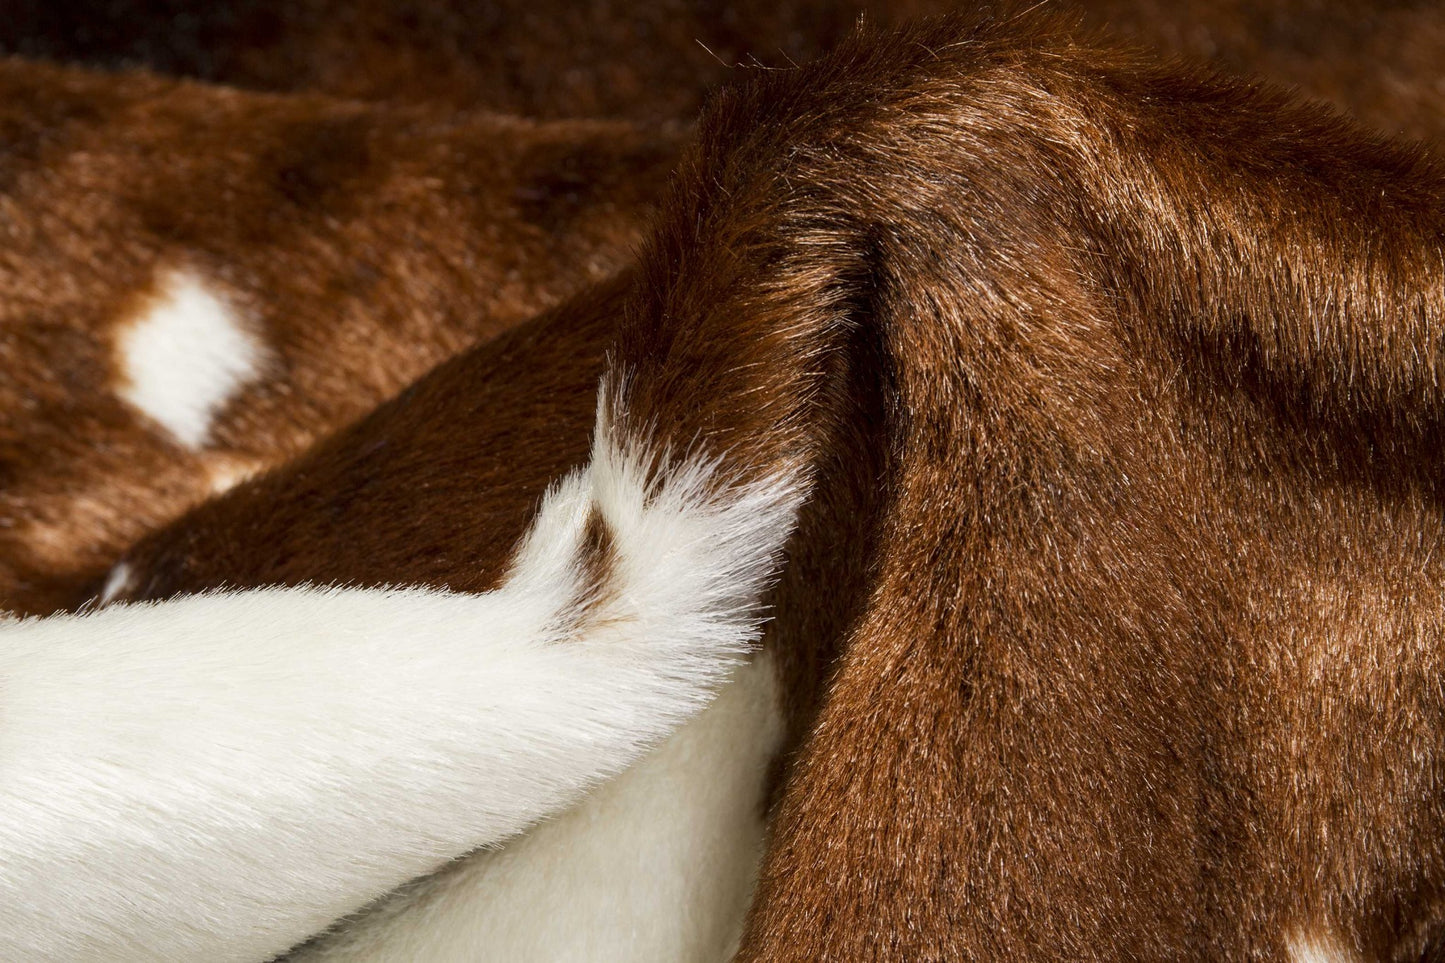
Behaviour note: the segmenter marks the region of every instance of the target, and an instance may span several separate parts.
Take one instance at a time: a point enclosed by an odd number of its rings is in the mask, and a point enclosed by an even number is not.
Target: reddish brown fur
[[[669,121],[690,120],[711,88],[744,72],[733,65],[761,63],[782,67],[814,59],[847,35],[860,16],[875,25],[900,25],[924,15],[976,7],[967,0],[742,0],[724,4],[676,0],[591,0],[586,4],[504,0],[476,4],[465,0],[111,0],[80,5],[19,0],[19,8],[0,21],[0,50],[107,65],[146,64],[166,72],[272,91],[311,91],[374,100],[410,100],[555,118],[607,116]],[[1435,138],[1445,135],[1445,93],[1436,82],[1445,45],[1445,9],[1427,0],[1404,2],[1329,0],[1056,0],[1048,4],[1167,53],[1185,55],[1302,88],[1385,130]]]
[[[444,364],[360,422],[322,442],[292,462],[203,505],[126,553],[137,574],[134,597],[161,598],[206,587],[338,582],[362,586],[425,584],[472,592],[490,590],[504,577],[511,552],[548,484],[587,459],[597,386],[627,277],[586,292],[568,304]]]
[[[1431,0],[1364,2],[1348,0],[1078,0],[1089,23],[1135,39],[1149,47],[1221,66],[1247,76],[1259,76],[1280,84],[1296,86],[1308,94],[1328,101],[1384,132],[1438,140],[1445,139],[1445,91],[1439,84],[1441,54],[1445,51],[1445,8]]]
[[[676,141],[614,122],[535,123],[492,116],[449,117],[431,109],[380,109],[313,97],[282,98],[209,89],[140,75],[107,77],[13,61],[0,62],[0,216],[8,227],[0,259],[0,362],[8,373],[0,388],[0,609],[33,613],[76,602],[73,584],[101,573],[130,542],[211,494],[214,474],[259,471],[291,457],[319,436],[352,420],[475,340],[491,336],[626,264]],[[187,451],[117,397],[116,332],[149,307],[156,287],[175,269],[195,273],[245,315],[269,354],[267,373],[220,413],[205,451]]]
[[[1440,444],[1444,179],[1413,150],[1368,139],[1340,120],[1271,92],[1173,73],[1101,48],[1079,46],[1024,17],[860,41],[791,76],[763,78],[718,100],[674,191],[631,324],[640,368],[632,414],[767,460],[818,422],[809,405],[851,326],[876,327],[885,343],[889,473],[877,579],[783,802],[742,960],[1242,958],[1280,954],[1291,932],[1323,929],[1374,958],[1418,955],[1445,877],[1440,741]]]

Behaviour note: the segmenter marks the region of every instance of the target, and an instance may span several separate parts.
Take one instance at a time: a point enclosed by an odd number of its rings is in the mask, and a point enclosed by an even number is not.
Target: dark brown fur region
[[[1445,172],[1424,152],[1286,93],[1126,51],[1046,14],[999,12],[857,34],[814,64],[746,75],[712,100],[641,252],[641,264],[494,340],[463,352],[354,425],[146,538],[128,554],[141,598],[214,587],[329,582],[493,588],[547,484],[586,459],[598,377],[610,363],[630,377],[625,421],[674,449],[726,453],[728,477],[754,478],[800,460],[812,467],[813,489],[776,590],[766,642],[782,665],[794,749],[780,762],[771,840],[739,961],[1269,960],[1313,942],[1363,960],[1437,960],[1445,949],[1445,693],[1442,688],[1445,390]],[[1131,17],[1135,36],[1168,35],[1176,51],[1213,35],[1224,58],[1311,83],[1385,130],[1439,131],[1438,94],[1390,101],[1390,84],[1351,86],[1249,33],[1251,13],[1221,2],[1197,10],[1204,32],[1171,31],[1169,14],[1142,3]],[[1400,35],[1432,13],[1404,5],[1361,15],[1371,37]],[[1338,12],[1292,34],[1295,47],[1329,49],[1350,27]],[[601,585],[608,539],[598,530],[581,561]],[[346,174],[323,164],[282,183],[328,182]],[[576,159],[537,183],[571,183]]]
[[[859,19],[883,28],[975,5],[954,0],[744,0],[708,4],[691,0],[591,0],[586,4],[529,0],[227,0],[94,0],[83,4],[12,0],[0,25],[0,51],[114,68],[134,65],[256,90],[321,93],[366,100],[421,102],[546,118],[613,117],[674,124],[692,120],[710,90],[757,64],[780,69],[815,59],[848,35]],[[1445,132],[1438,64],[1445,41],[1445,11],[1429,0],[1056,0],[1046,5],[1169,54],[1187,56],[1303,88],[1383,130],[1439,139]]]

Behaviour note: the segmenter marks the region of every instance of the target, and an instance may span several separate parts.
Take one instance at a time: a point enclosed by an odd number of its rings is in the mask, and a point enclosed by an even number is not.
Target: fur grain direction
[[[653,842],[668,861],[708,827],[732,826],[738,849],[703,906],[682,871],[665,877],[656,955],[714,954],[749,883],[759,767],[782,746],[759,885],[738,944],[738,963],[996,960],[1433,960],[1445,953],[1445,694],[1445,472],[1445,175],[1435,159],[1291,94],[1118,48],[1050,15],[1003,8],[882,32],[864,29],[816,62],[784,71],[749,71],[712,99],[632,270],[585,291],[540,270],[510,305],[518,317],[575,290],[578,296],[490,343],[462,349],[453,327],[426,327],[449,360],[359,421],[295,455],[260,458],[265,474],[161,525],[186,499],[158,493],[141,539],[101,583],[124,538],[111,533],[85,582],[113,604],[90,616],[0,626],[8,730],[25,778],[12,783],[0,931],[14,955],[113,954],[115,933],[162,956],[267,952],[328,929],[296,952],[332,959],[472,947],[574,949],[581,935],[484,915],[556,878],[592,913],[611,879],[636,900],[647,872],[598,840],[641,830],[607,799],[732,772],[717,809],[686,800]],[[414,160],[411,114],[236,94],[230,107],[258,118],[257,180],[225,175],[315,223],[376,224],[360,212],[377,166]],[[518,126],[525,148],[494,186],[533,264],[620,263],[587,146],[608,141],[599,131]],[[11,582],[78,564],[67,539],[125,501],[90,493],[37,508]],[[211,220],[150,190],[135,223],[198,246]],[[191,118],[212,94],[133,78],[109,104],[147,102]],[[691,719],[730,671],[754,682],[776,682],[772,700]],[[200,760],[218,745],[208,720],[253,764],[239,788]],[[111,876],[55,873],[85,825]],[[296,391],[339,391],[305,432],[378,396],[303,377]],[[582,799],[510,850],[436,866]],[[594,933],[618,954],[648,913],[631,902]],[[511,649],[525,662],[492,716],[473,714]],[[215,872],[212,837],[271,873]],[[581,795],[672,732],[673,741],[594,797]],[[217,251],[265,277],[244,231]],[[587,843],[598,862],[550,874],[560,849]],[[329,744],[296,754],[297,712]],[[1432,128],[1417,115],[1384,108],[1371,124]],[[326,676],[350,680],[354,701],[309,688]],[[190,466],[187,492],[219,483],[208,464]],[[709,758],[674,767],[677,747],[702,743]],[[273,602],[299,614],[279,631],[264,624]],[[42,159],[29,135],[9,179]],[[739,665],[770,611],[759,663]],[[264,220],[236,222],[290,253]],[[393,706],[382,696],[401,679],[417,691]],[[578,825],[600,811],[607,825],[579,842]],[[222,413],[206,439],[240,438]],[[313,580],[358,586],[341,594],[300,587]],[[329,273],[347,291],[380,281]],[[500,277],[513,249],[487,247]],[[718,717],[750,737],[716,739]],[[200,832],[174,832],[183,804]],[[290,289],[270,306],[314,302]],[[101,123],[77,110],[65,131]],[[50,78],[57,98],[79,80]]]

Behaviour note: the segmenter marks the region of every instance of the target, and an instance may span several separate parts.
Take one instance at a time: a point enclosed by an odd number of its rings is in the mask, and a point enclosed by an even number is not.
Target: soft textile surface
[[[1445,388],[1445,175],[1430,147],[1445,131],[1445,14],[1433,5],[1096,1],[1074,7],[953,9],[942,0],[854,6],[829,0],[718,5],[151,0],[142,4],[24,5],[1,25],[0,180],[0,609],[25,619],[0,621],[0,956],[7,959],[472,960],[1434,959],[1445,950]]]

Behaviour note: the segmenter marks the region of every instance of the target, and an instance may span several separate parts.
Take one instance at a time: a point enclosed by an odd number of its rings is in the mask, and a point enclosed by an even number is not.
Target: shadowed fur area
[[[810,40],[828,51],[788,69],[740,71],[665,149],[636,133],[647,171],[576,148],[580,129],[559,126],[543,172],[497,181],[546,232],[572,229],[530,206],[612,176],[636,189],[616,232],[600,206],[592,253],[609,264],[577,283],[542,272],[536,314],[462,346],[386,401],[357,393],[357,418],[269,459],[257,475],[173,514],[65,572],[71,592],[106,605],[0,627],[0,759],[30,759],[35,782],[0,780],[12,819],[0,822],[0,940],[139,957],[321,960],[668,959],[749,963],[997,960],[1428,961],[1445,955],[1445,386],[1445,171],[1429,147],[1377,131],[1431,132],[1430,94],[1384,102],[1390,83],[1298,64],[1299,48],[1336,49],[1351,21],[1333,7],[1269,46],[1251,12],[1220,2],[1194,11],[1220,38],[1217,60],[1317,84],[1338,106],[1126,45],[1057,8],[990,7],[899,25],[911,7]],[[282,180],[286,190],[339,216],[377,190],[347,149]],[[75,809],[100,866],[52,858],[70,839],[45,819],[118,759],[132,764],[98,796],[128,804]],[[233,811],[236,789],[204,764],[214,719],[265,792]],[[299,614],[263,635],[267,685],[248,693],[250,612],[274,601]],[[283,90],[267,59],[229,60],[218,56],[172,69]],[[1360,14],[1363,34],[1395,37],[1430,15],[1405,3]],[[241,338],[266,314],[216,295],[206,320]],[[106,731],[112,701],[133,729],[175,750],[152,757]],[[1116,16],[1135,40],[1180,14],[1141,3]],[[271,57],[327,34],[304,20],[269,30]],[[519,80],[514,95],[540,115],[566,107],[556,88]],[[379,698],[332,699],[309,680],[357,677]],[[489,676],[490,648],[539,657],[508,680]],[[198,715],[153,713],[152,671],[173,699],[209,707]],[[126,876],[148,860],[181,869],[149,891]],[[547,56],[518,41],[515,76],[535,79]],[[688,91],[652,91],[634,116],[675,109]],[[285,721],[296,706],[311,742],[294,754]],[[807,5],[783,4],[755,35],[768,36]],[[384,127],[393,104],[339,110]],[[192,787],[190,811],[167,810],[166,786]],[[214,648],[219,671],[200,673],[191,658]],[[365,3],[347,24],[390,22]],[[36,50],[62,50],[43,17]],[[650,177],[681,155],[658,197]],[[1181,28],[1167,51],[1203,43]],[[360,614],[326,608],[354,593]],[[567,90],[605,90],[584,73]]]

